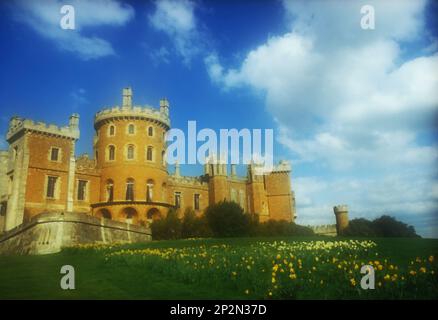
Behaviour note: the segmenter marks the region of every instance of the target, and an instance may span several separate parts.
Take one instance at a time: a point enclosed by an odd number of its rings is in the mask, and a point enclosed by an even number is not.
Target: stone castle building
[[[227,165],[212,163],[205,164],[204,174],[198,177],[182,176],[177,165],[173,174],[169,174],[165,160],[165,133],[170,129],[169,104],[166,99],[161,99],[159,109],[133,105],[131,88],[125,88],[123,92],[122,106],[103,109],[95,115],[94,124],[93,158],[87,155],[75,156],[75,145],[80,136],[79,125],[79,115],[74,114],[70,117],[68,126],[60,127],[17,117],[11,119],[6,137],[9,147],[9,151],[0,151],[0,231],[9,231],[29,221],[39,214],[56,212],[77,213],[134,225],[147,226],[152,220],[164,217],[170,208],[176,208],[181,216],[190,206],[199,216],[208,205],[225,199],[237,202],[246,212],[259,215],[261,222],[271,219],[295,221],[295,201],[290,182],[290,164],[282,162],[269,174],[257,175],[254,166],[249,164],[247,177],[236,176],[236,166],[231,166],[229,175]]]

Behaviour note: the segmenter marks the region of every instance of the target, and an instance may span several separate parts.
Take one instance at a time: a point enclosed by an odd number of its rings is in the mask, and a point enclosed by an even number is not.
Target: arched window
[[[114,136],[115,134],[115,127],[114,125],[110,125],[108,131],[109,136]]]
[[[150,180],[147,180],[146,197],[146,201],[148,202],[152,202],[153,200],[153,193],[154,181],[152,179],[148,179]]]
[[[129,201],[134,201],[134,179],[130,178],[128,178],[126,184],[126,200]]]
[[[161,154],[162,158],[162,165],[165,166],[166,166],[166,155],[164,149]]]
[[[153,161],[153,148],[152,146],[148,146],[147,148],[147,152],[146,157],[147,161]]]
[[[108,148],[108,160],[112,161],[115,160],[115,146],[111,145]]]
[[[132,135],[135,134],[135,128],[134,124],[129,124],[128,127],[128,134]]]
[[[154,135],[154,131],[152,126],[151,126],[149,127],[148,128],[148,136],[153,136]]]
[[[128,145],[127,148],[127,159],[130,160],[134,159],[135,155],[135,150],[134,145]]]
[[[114,191],[114,184],[113,180],[109,179],[106,182],[106,188],[107,202],[111,202],[113,201]]]

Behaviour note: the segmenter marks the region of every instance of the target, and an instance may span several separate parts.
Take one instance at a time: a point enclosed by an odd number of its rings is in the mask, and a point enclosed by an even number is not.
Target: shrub
[[[373,226],[372,222],[366,219],[360,218],[358,219],[354,219],[350,221],[348,226],[344,231],[343,235],[346,236],[356,236],[365,237],[376,236],[376,233]]]
[[[368,237],[372,236],[383,237],[419,237],[416,232],[413,226],[410,226],[387,215],[384,215],[372,221],[363,218],[359,219],[354,219],[349,222],[349,225],[344,232],[343,236],[359,236]]]
[[[419,237],[416,232],[413,226],[410,226],[400,221],[399,221],[392,217],[384,215],[378,218],[371,222],[377,236],[382,237]]]
[[[312,229],[307,227],[301,226],[294,223],[283,220],[276,221],[272,220],[268,220],[268,221],[261,223],[255,228],[257,236],[304,236],[315,235]]]
[[[182,225],[181,220],[177,216],[177,212],[173,209],[169,209],[167,216],[163,219],[153,221],[151,225],[152,236],[154,240],[177,239],[181,238],[181,233]]]
[[[209,206],[204,213],[213,235],[217,237],[233,237],[249,235],[251,219],[249,215],[245,214],[242,208],[235,202],[223,201]]]
[[[207,237],[211,236],[211,231],[208,226],[207,220],[204,216],[200,217],[196,217],[195,213],[192,208],[187,208],[184,215],[182,222],[182,227],[181,234],[182,238],[192,238]]]

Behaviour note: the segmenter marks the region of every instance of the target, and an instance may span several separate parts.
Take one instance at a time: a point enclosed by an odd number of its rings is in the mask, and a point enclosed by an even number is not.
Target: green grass
[[[288,243],[312,241],[322,238],[252,238],[158,241],[114,247],[110,249],[94,250],[90,249],[66,250],[57,254],[41,256],[0,256],[0,299],[232,299],[265,298],[260,294],[248,295],[242,290],[247,284],[255,286],[254,291],[265,289],[265,283],[254,281],[248,281],[244,284],[237,284],[235,280],[222,280],[229,275],[218,275],[217,281],[209,280],[214,274],[203,271],[190,269],[193,265],[185,266],[178,260],[164,260],[158,257],[154,257],[144,262],[139,255],[107,257],[109,254],[122,249],[129,250],[139,250],[147,248],[164,250],[174,248],[181,252],[203,247],[206,252],[213,252],[215,247],[224,244],[231,250],[228,254],[230,261],[236,261],[255,248],[258,241],[270,243],[282,240]],[[392,264],[406,266],[417,257],[426,258],[432,255],[438,258],[438,240],[424,239],[371,239],[378,244],[375,250],[380,260],[388,259]],[[300,284],[300,295],[290,297],[299,298],[358,298],[355,291],[346,294],[338,292],[339,288],[327,288],[323,295],[311,286]],[[60,289],[60,267],[67,264],[75,267],[76,290],[64,290]],[[430,284],[426,298],[437,298],[436,284]],[[288,298],[284,292],[277,297]],[[271,258],[266,263],[271,268]],[[372,292],[365,297],[373,298]],[[270,281],[270,269],[267,272]],[[304,263],[309,265],[304,257]],[[376,298],[382,298],[376,293]],[[367,260],[366,256],[360,258]]]

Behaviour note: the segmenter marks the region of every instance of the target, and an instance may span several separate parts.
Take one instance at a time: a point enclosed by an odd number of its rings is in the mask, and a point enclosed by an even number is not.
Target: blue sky
[[[343,203],[350,205],[350,216],[373,218],[386,213],[414,225],[421,235],[438,237],[437,113],[438,105],[438,44],[437,3],[425,1],[134,1],[99,0],[93,1],[21,1],[6,1],[0,4],[0,89],[0,132],[6,133],[9,118],[14,114],[61,125],[66,123],[70,114],[77,111],[81,117],[81,138],[77,145],[77,153],[92,152],[93,116],[101,107],[120,104],[122,87],[133,87],[135,103],[157,106],[160,98],[165,96],[170,100],[172,127],[185,129],[189,120],[196,120],[199,128],[273,128],[275,133],[275,160],[286,159],[293,163],[292,186],[296,193],[298,224],[334,223],[333,205]],[[63,30],[59,28],[60,6],[69,3],[76,8],[76,30]],[[360,29],[360,9],[365,3],[375,7],[376,26],[374,30]],[[201,168],[185,166],[181,169],[184,174],[195,175],[201,173]],[[3,137],[0,148],[8,148]]]

